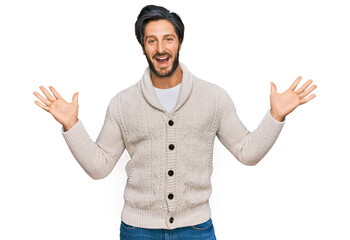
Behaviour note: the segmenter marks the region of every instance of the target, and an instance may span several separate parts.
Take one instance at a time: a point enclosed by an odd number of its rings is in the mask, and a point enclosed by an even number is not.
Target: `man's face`
[[[179,63],[178,59],[179,55],[179,51],[181,47],[177,35],[173,26],[169,21],[165,20],[159,20],[157,21],[152,21],[146,24],[145,28],[144,39],[144,46],[143,51],[146,56],[148,62],[151,70],[159,77],[167,77],[171,75],[177,68]]]

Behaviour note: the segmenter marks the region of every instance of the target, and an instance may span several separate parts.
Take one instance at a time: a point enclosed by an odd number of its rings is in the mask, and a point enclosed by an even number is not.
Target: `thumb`
[[[271,94],[277,93],[277,89],[276,85],[272,82],[271,83]]]
[[[72,102],[78,104],[78,98],[79,92],[77,92],[73,95],[72,100]]]

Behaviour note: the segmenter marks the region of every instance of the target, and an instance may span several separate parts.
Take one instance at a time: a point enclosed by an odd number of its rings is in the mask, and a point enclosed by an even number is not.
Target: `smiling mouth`
[[[169,56],[158,56],[154,58],[156,59],[156,61],[160,64],[164,64],[168,63],[168,62],[170,58]]]

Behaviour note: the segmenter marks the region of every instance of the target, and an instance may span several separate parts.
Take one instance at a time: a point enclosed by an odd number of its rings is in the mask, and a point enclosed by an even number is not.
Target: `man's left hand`
[[[271,81],[271,89],[270,102],[271,108],[270,112],[272,117],[278,121],[282,122],[287,115],[300,105],[305,104],[317,96],[314,94],[309,95],[313,90],[317,88],[316,84],[311,86],[309,85],[314,81],[309,80],[302,85],[299,89],[295,91],[296,88],[300,81],[303,78],[299,76],[293,83],[290,88],[281,94],[277,92],[277,88],[275,84]]]

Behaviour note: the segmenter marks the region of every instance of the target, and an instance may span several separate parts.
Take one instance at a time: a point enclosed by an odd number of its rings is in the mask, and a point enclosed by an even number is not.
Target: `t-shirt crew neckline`
[[[154,87],[153,85],[153,87],[155,91],[159,101],[161,104],[167,111],[169,113],[173,110],[176,105],[177,101],[180,91],[181,83],[179,83],[179,84],[171,88],[162,89]]]
[[[162,92],[166,92],[178,89],[181,85],[181,81],[179,84],[171,88],[167,88],[163,89],[162,88],[158,88],[154,86],[152,87],[157,91]]]

